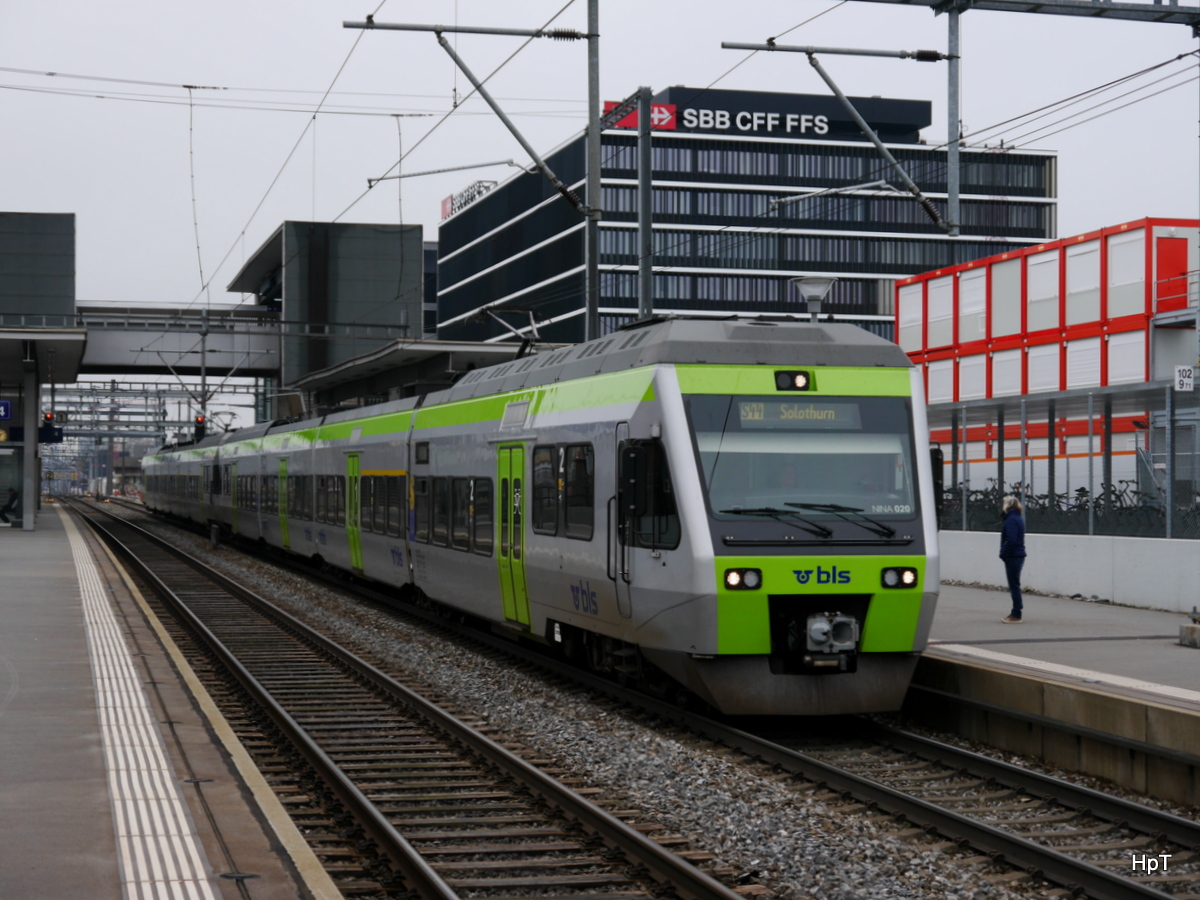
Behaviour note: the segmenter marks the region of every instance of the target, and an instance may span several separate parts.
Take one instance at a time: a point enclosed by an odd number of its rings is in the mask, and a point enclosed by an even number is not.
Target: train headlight
[[[891,589],[907,589],[915,587],[919,581],[919,573],[915,568],[907,567],[895,567],[882,570],[881,577],[882,586]]]
[[[727,569],[724,575],[724,582],[727,588],[734,590],[755,590],[762,586],[762,574],[760,569]]]
[[[783,391],[806,391],[810,390],[812,383],[811,373],[804,371],[777,371],[774,376],[777,389]]]

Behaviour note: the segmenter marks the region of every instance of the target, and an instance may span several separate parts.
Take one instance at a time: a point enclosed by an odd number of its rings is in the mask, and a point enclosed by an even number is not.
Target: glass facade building
[[[952,239],[931,222],[911,195],[855,187],[882,179],[898,185],[896,174],[833,98],[760,92],[720,91],[673,87],[656,95],[653,139],[654,311],[702,314],[795,314],[807,310],[790,278],[808,273],[838,277],[824,310],[890,338],[893,328],[894,280],[1043,242],[1056,237],[1056,155],[1039,151],[961,151],[961,236]],[[521,173],[462,206],[446,203],[438,243],[438,338],[445,340],[495,340],[512,333],[482,311],[490,308],[520,329],[535,315],[543,340],[572,342],[584,339],[584,218],[539,174]],[[600,245],[601,329],[606,332],[633,318],[637,307],[637,137],[628,127],[603,132]],[[921,142],[920,130],[930,122],[929,102],[852,97],[854,103],[924,193],[946,216],[947,152]],[[585,172],[584,138],[579,135],[546,156],[552,170],[582,196]],[[791,201],[772,210],[772,202],[832,189],[846,192]]]

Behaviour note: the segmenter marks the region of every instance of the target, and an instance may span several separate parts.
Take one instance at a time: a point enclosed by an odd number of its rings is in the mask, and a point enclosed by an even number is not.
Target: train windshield
[[[709,505],[715,518],[725,520],[761,515],[765,518],[790,510],[810,519],[843,517],[851,510],[876,518],[912,519],[917,507],[909,400],[890,397],[823,397],[811,400],[765,396],[689,395],[687,401]]]

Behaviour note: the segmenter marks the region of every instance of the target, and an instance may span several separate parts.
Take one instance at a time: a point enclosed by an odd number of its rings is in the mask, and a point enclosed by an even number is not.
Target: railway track
[[[235,689],[270,721],[256,737],[272,745],[275,776],[300,770],[291,800],[305,802],[325,833],[318,836],[313,849],[353,893],[410,890],[424,898],[540,896],[552,888],[555,896],[603,896],[608,900],[673,896],[706,900],[734,900],[738,895],[691,863],[648,837],[640,828],[581,795],[438,705],[417,694],[271,604],[133,524],[76,504],[74,508],[127,560],[213,660],[238,682]],[[623,811],[626,818],[636,819],[638,811]]]
[[[729,746],[775,769],[792,773],[846,798],[848,806],[873,810],[897,817],[896,831],[935,831],[948,847],[962,848],[957,865],[976,865],[986,879],[1003,882],[1027,875],[1048,880],[1064,889],[1096,898],[1200,898],[1200,827],[1195,822],[866,720],[857,722],[853,739],[818,748],[764,732],[756,734],[637,694],[486,634],[470,632],[472,639],[602,691],[618,703],[632,705],[685,728],[689,733]],[[361,585],[350,588],[388,603],[391,599]],[[416,612],[445,627],[442,618]]]

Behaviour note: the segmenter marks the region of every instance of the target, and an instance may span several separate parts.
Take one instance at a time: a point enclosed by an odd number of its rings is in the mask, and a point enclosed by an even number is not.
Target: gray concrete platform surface
[[[42,511],[36,531],[0,529],[0,898],[86,897],[92,900],[127,898],[243,898],[235,872],[253,875],[252,896],[262,900],[333,895],[306,885],[305,862],[286,853],[273,810],[249,787],[220,735],[220,720],[204,709],[204,699],[188,687],[186,664],[161,642],[153,614],[85,525],[55,506]]]
[[[1025,594],[1023,622],[1009,625],[1000,621],[1010,610],[1009,592],[943,584],[930,638],[931,649],[938,653],[954,652],[984,664],[1002,657],[1013,657],[1012,665],[1025,664],[1050,676],[1062,667],[1109,676],[1103,680],[1132,691],[1142,684],[1163,702],[1177,701],[1200,708],[1200,650],[1179,644],[1180,627],[1191,621],[1186,614],[1053,597]]]

